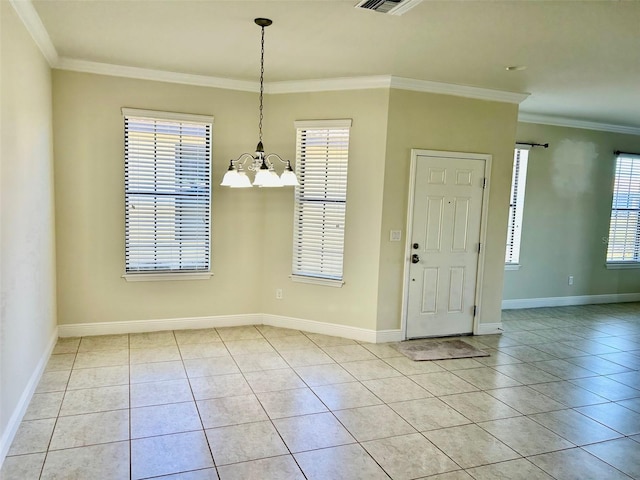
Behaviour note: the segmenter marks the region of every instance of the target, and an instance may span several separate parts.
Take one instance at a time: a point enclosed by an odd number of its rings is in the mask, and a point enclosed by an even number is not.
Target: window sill
[[[322,278],[305,276],[295,275],[291,275],[290,277],[292,281],[299,283],[313,284],[332,287],[341,288],[345,282],[341,280],[337,280]]]
[[[505,271],[515,271],[520,270],[521,266],[520,264],[505,264]]]
[[[209,280],[214,274],[210,272],[199,272],[179,273],[173,272],[171,273],[128,273],[121,276],[128,282],[164,281],[200,280]]]
[[[640,262],[619,262],[615,263],[607,263],[606,266],[607,269],[615,270],[620,269],[640,269]]]

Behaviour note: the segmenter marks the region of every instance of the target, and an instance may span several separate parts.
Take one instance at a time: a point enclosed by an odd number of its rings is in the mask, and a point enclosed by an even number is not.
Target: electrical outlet
[[[574,283],[574,277],[573,275],[569,275],[568,278],[568,285],[572,286]]]
[[[277,288],[279,289],[276,289],[276,299],[277,299],[281,300],[283,297],[283,290],[281,288]]]

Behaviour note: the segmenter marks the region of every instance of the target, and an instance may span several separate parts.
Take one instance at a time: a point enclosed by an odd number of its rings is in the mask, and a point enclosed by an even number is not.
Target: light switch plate
[[[400,230],[391,230],[390,233],[390,241],[401,241],[402,235],[402,231]]]

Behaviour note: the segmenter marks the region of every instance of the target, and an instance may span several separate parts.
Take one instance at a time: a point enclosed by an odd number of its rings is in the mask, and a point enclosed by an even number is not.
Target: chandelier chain
[[[263,92],[264,70],[264,41],[265,27],[261,25],[261,59],[260,82],[260,94],[259,117],[259,141],[262,142],[262,134],[263,112]]]
[[[254,23],[261,27],[260,77],[259,102],[259,140],[254,153],[243,153],[236,160],[232,159],[220,185],[237,188],[251,187],[252,184],[243,168],[248,161],[247,169],[256,174],[252,185],[263,187],[299,186],[300,184],[291,165],[290,161],[284,159],[276,153],[265,154],[262,138],[263,113],[264,81],[265,28],[273,23],[269,18],[255,18]],[[282,174],[278,175],[270,159],[276,159],[286,165]]]

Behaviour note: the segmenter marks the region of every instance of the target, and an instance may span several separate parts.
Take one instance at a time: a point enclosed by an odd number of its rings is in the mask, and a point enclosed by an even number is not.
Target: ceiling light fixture
[[[262,139],[264,75],[264,29],[274,23],[268,18],[257,18],[253,21],[261,28],[261,60],[259,106],[259,141],[254,154],[244,153],[234,160],[232,159],[220,185],[235,188],[242,188],[253,187],[244,169],[244,164],[250,159],[252,159],[246,169],[255,173],[253,184],[260,187],[270,187],[297,186],[299,183],[289,160],[284,160],[277,154],[273,153],[265,154]],[[281,162],[286,165],[281,176],[276,173],[274,166],[270,158],[276,158]]]

